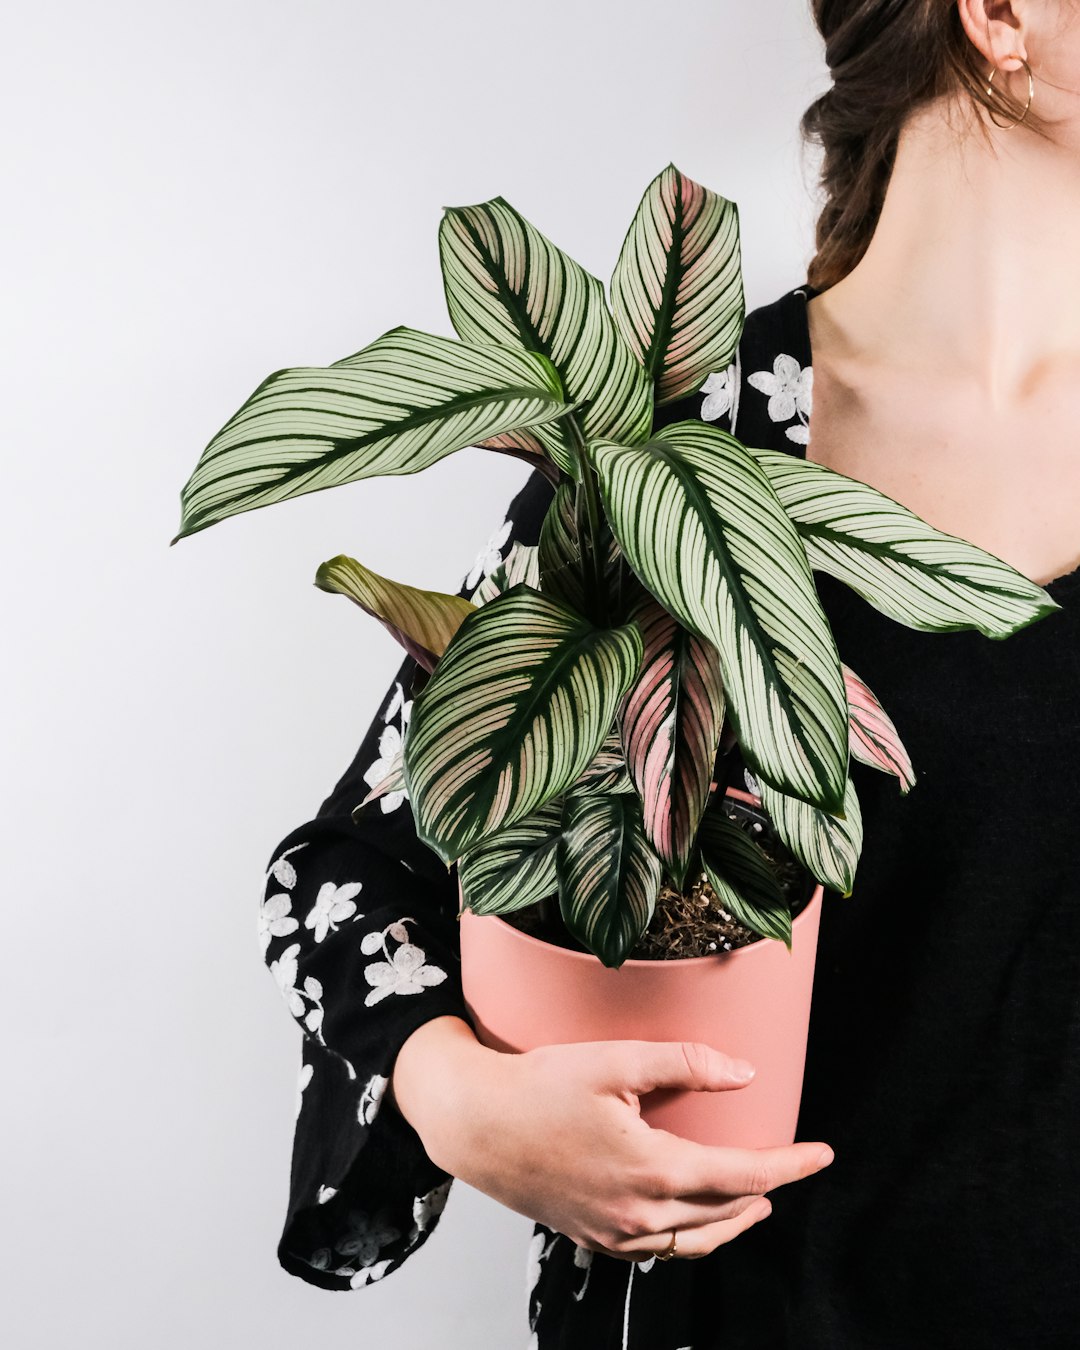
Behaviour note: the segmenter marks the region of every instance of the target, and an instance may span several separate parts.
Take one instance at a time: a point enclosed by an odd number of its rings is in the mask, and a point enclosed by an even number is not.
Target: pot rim
[[[740,947],[696,957],[670,958],[628,958],[615,968],[605,966],[593,952],[581,952],[552,943],[526,933],[509,923],[499,915],[478,915],[469,909],[459,911],[459,920],[468,914],[471,919],[494,919],[513,937],[527,947],[531,945],[576,961],[595,965],[605,969],[673,968],[680,969],[712,963],[721,963],[736,956],[746,958],[756,950],[770,949],[771,944],[784,945],[780,939],[763,937],[754,942]],[[796,932],[822,902],[824,889],[820,881],[815,887],[808,901],[792,922],[793,941]]]

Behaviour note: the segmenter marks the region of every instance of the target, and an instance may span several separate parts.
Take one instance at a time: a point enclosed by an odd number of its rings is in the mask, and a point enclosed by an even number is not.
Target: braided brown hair
[[[963,91],[1002,123],[1022,116],[1028,87],[1020,99],[1008,95],[1000,75],[986,94],[990,70],[961,24],[956,0],[810,0],[814,19],[825,43],[825,59],[833,75],[833,85],[807,108],[798,123],[804,145],[813,140],[824,150],[818,179],[826,197],[816,223],[816,252],[807,269],[807,281],[817,289],[825,289],[846,275],[862,258],[879,219],[903,123],[912,112],[941,95]],[[1048,124],[1031,109],[1021,125],[1045,138]],[[989,141],[990,130],[980,116],[978,125]]]

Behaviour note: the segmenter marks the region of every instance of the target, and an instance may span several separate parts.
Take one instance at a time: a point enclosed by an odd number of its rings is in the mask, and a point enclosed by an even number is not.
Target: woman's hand
[[[738,1074],[740,1063],[704,1043],[619,1040],[545,1046],[519,1054],[503,1054],[481,1045],[464,1019],[449,1016],[433,1019],[416,1030],[399,1050],[389,1091],[390,1101],[414,1125],[434,1163],[510,1208],[563,1234],[586,1249],[633,1261],[645,1260],[666,1246],[672,1229],[678,1229],[678,1257],[701,1257],[770,1213],[766,1191],[811,1174],[832,1160],[832,1151],[819,1141],[756,1149],[705,1146],[648,1125],[639,1115],[638,1096],[658,1087],[735,1091],[753,1076]]]

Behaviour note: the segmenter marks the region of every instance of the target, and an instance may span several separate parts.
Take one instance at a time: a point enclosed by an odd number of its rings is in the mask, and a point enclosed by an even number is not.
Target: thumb
[[[638,1095],[661,1088],[717,1091],[745,1086],[753,1078],[754,1068],[748,1062],[730,1056],[706,1043],[693,1041],[658,1042],[631,1040],[624,1043],[626,1050],[623,1085]]]

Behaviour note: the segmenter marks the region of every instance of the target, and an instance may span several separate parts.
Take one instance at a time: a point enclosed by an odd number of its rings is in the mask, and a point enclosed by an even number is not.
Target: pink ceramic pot
[[[569,950],[525,934],[498,916],[462,911],[460,921],[463,993],[479,1039],[491,1048],[516,1053],[542,1045],[602,1040],[702,1041],[756,1066],[755,1078],[745,1087],[715,1091],[662,1089],[640,1096],[641,1114],[650,1125],[710,1145],[761,1147],[793,1143],[802,1087],[822,894],[821,885],[793,922],[792,950],[776,939],[761,939],[742,948],[698,958],[662,960],[631,959],[617,969],[608,968],[592,953]]]

